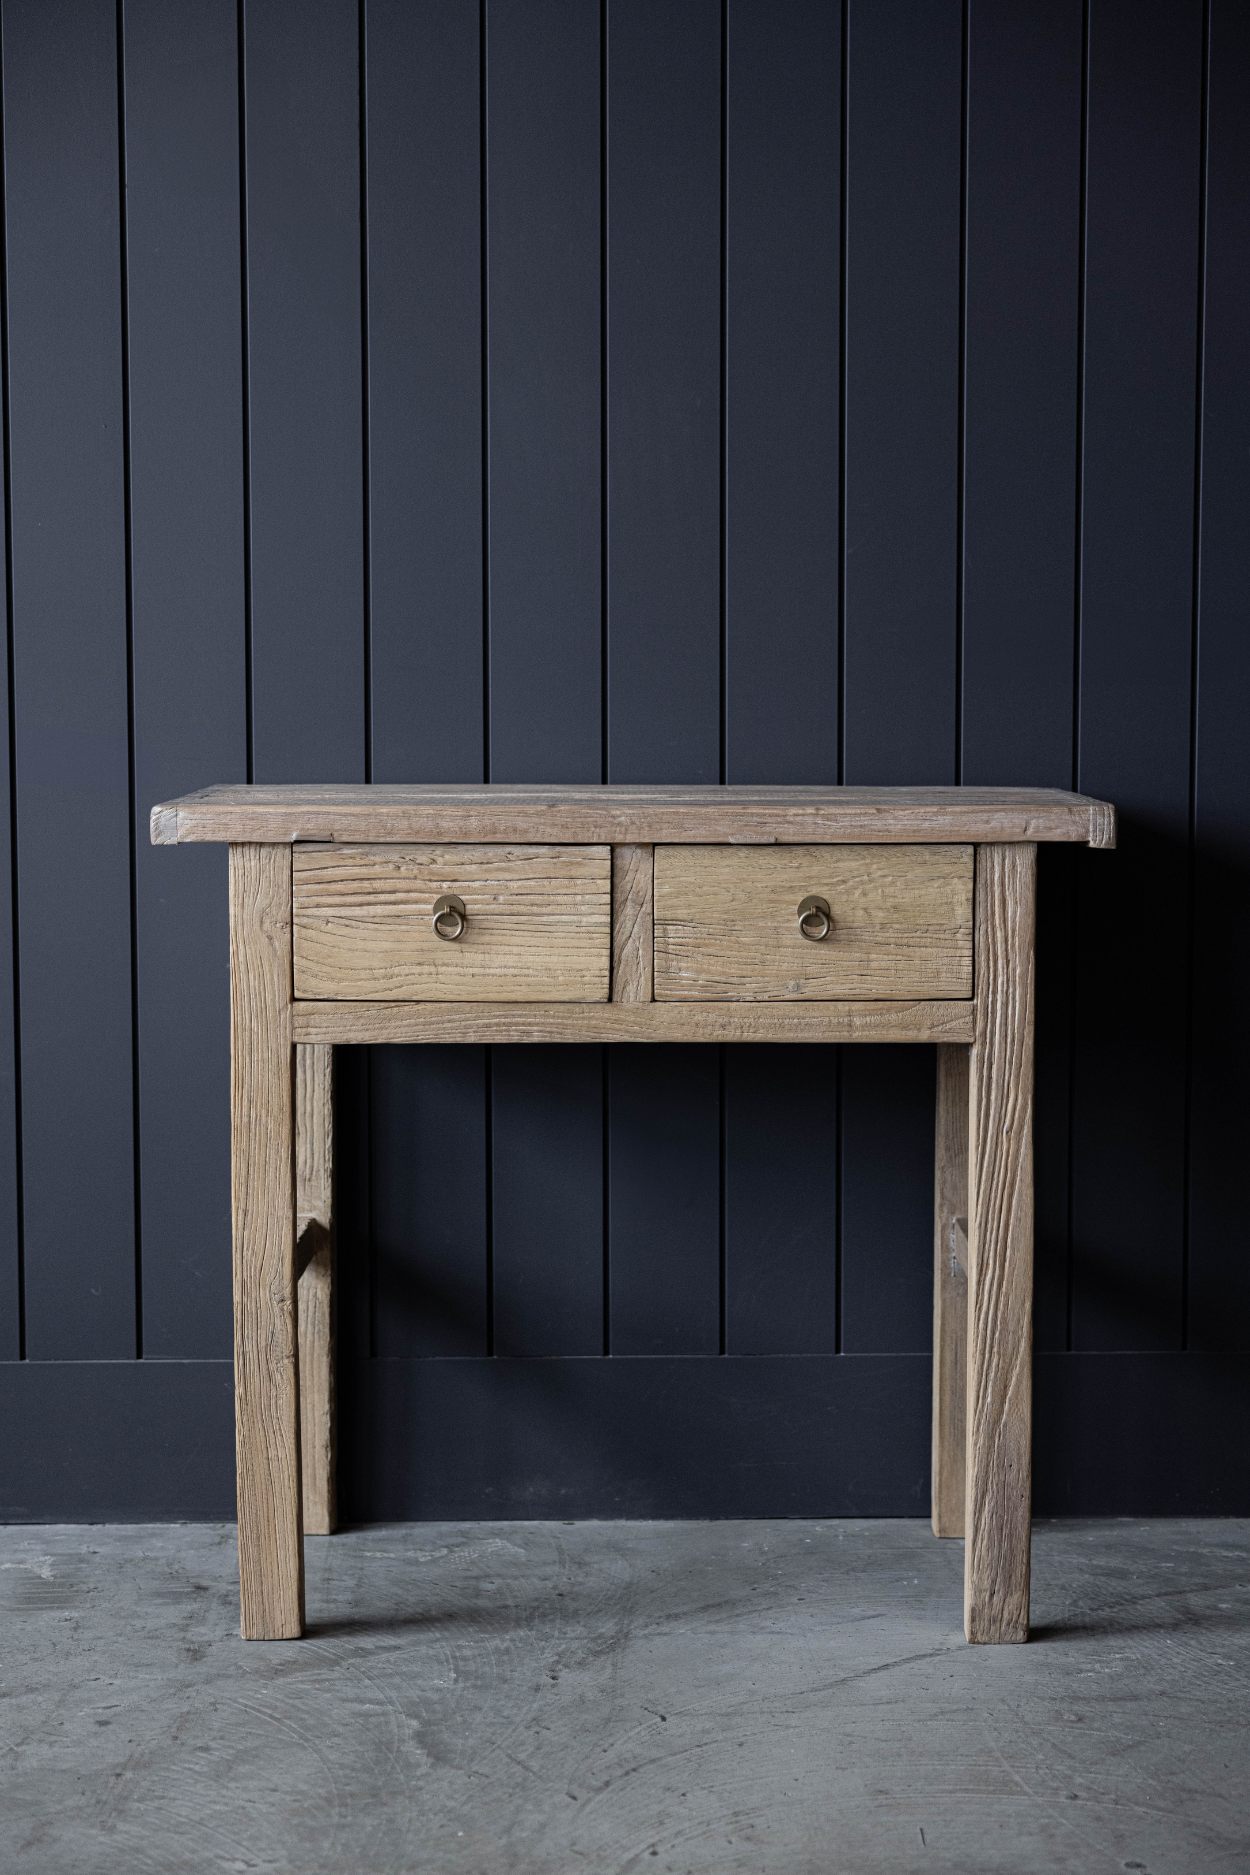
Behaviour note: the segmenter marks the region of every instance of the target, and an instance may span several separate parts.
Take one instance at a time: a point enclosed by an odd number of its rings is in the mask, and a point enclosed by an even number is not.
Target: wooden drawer
[[[299,1000],[603,1002],[609,994],[611,933],[611,860],[608,846],[504,845],[296,845],[293,850],[293,923],[294,993]],[[463,901],[467,921],[455,941],[444,941],[433,930],[434,903],[448,893]]]
[[[656,846],[654,856],[655,1000],[800,1001],[804,1000],[969,998],[973,987],[972,901],[974,850],[970,845],[809,845],[768,847]],[[833,925],[826,937],[813,942],[798,931],[798,906],[810,894],[828,901]]]

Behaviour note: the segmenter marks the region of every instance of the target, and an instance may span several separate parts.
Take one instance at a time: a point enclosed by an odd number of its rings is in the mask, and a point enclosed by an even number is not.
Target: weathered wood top
[[[309,840],[378,841],[496,841],[631,844],[698,842],[762,843],[845,842],[1066,842],[1106,848],[1115,845],[1115,810],[1110,804],[1061,790],[1014,788],[889,788],[761,786],[657,786],[383,785],[324,784],[299,786],[217,785],[152,808],[152,844],[199,842],[282,843]]]

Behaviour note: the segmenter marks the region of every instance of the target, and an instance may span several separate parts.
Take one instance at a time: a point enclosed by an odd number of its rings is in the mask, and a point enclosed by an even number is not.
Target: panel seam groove
[[[719,351],[719,384],[718,539],[719,607],[718,681],[719,685],[719,784],[726,785],[728,777],[728,356],[728,0],[720,0],[720,52]]]
[[[361,485],[364,735],[364,778],[367,784],[373,781],[372,635],[370,445],[370,401],[368,181],[367,12],[367,0],[358,0],[358,88],[361,396]]]
[[[489,785],[491,777],[491,665],[490,642],[490,520],[489,475],[490,451],[489,402],[490,390],[489,353],[488,30],[486,0],[479,0],[479,126],[480,276],[479,280],[481,484],[482,612],[482,689],[483,781]]]
[[[845,784],[846,728],[846,611],[847,503],[846,497],[848,354],[849,124],[849,0],[842,0],[841,21],[840,124],[839,331],[838,549],[837,602],[838,629],[837,718],[837,784]]]
[[[1078,234],[1076,428],[1071,752],[1071,788],[1079,793],[1080,760],[1083,575],[1083,508],[1085,409],[1086,284],[1087,266],[1090,0],[1083,0],[1082,21]],[[1076,1258],[1075,1253],[1076,1041],[1079,968],[1078,951],[1080,924],[1080,872],[1074,867],[1072,885],[1067,1053],[1068,1059],[1065,1352],[1074,1352]]]
[[[16,733],[15,620],[14,616],[12,488],[8,290],[7,201],[7,142],[3,121],[3,36],[0,32],[0,179],[4,184],[3,213],[0,223],[0,347],[3,357],[3,451],[6,564],[6,619],[7,631],[9,811],[15,1128],[14,1137],[18,1337],[18,1361],[27,1359],[26,1339],[21,1039],[19,880]]]
[[[610,638],[609,611],[609,551],[610,535],[609,502],[609,142],[608,91],[608,0],[600,0],[599,17],[600,39],[600,175],[599,179],[600,247],[599,311],[600,341],[600,681],[601,783],[606,784],[610,778],[609,650]]]
[[[956,540],[954,646],[954,783],[961,786],[963,778],[962,744],[963,726],[966,434],[966,397],[969,131],[970,48],[969,0],[962,3],[959,253],[957,399]]]
[[[237,0],[237,34],[239,185],[242,497],[243,592],[244,600],[244,674],[246,758],[246,780],[250,784],[255,781],[254,734],[252,528],[250,405],[250,310],[246,138],[246,115],[245,10],[246,0]]]
[[[134,1263],[135,1358],[143,1359],[143,1290],[139,1047],[139,971],[137,925],[137,886],[134,623],[128,247],[124,0],[116,0],[116,42],[119,222],[119,288],[122,420],[121,424],[123,509],[127,723],[130,998],[131,1002],[131,1085]]]
[[[1204,419],[1205,305],[1209,144],[1210,0],[1204,0],[1202,33],[1199,156],[1197,303],[1195,375],[1194,492],[1193,515],[1189,736],[1184,1105],[1182,1176],[1181,1349],[1188,1352],[1189,1344],[1193,1113],[1197,858],[1197,771],[1199,720],[1198,688],[1200,651],[1202,484]]]

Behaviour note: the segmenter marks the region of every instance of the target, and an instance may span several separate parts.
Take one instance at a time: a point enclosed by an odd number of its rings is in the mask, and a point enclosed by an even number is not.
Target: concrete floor
[[[1250,1865],[1250,1522],[1040,1523],[1034,1535],[1034,1641],[1026,1647],[967,1648],[960,1630],[962,1544],[936,1541],[921,1522],[377,1526],[307,1543],[310,1635],[303,1642],[245,1645],[238,1639],[232,1526],[8,1528],[0,1531],[0,1869],[20,1871],[293,1871],[293,1875],[577,1871],[786,1871],[786,1875],[1142,1869],[1153,1875],[1212,1875]]]

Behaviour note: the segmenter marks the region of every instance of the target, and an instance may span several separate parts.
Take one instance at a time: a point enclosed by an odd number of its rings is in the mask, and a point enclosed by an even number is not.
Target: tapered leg
[[[980,846],[976,855],[976,1025],[970,1065],[969,1155],[968,1387],[965,1534],[965,1632],[972,1642],[1022,1642],[1028,1638],[1031,1522],[1031,1335],[1033,1200],[1032,1141],[1034,950],[1036,847],[1023,844]]]
[[[934,1227],[935,1231],[931,1526],[938,1537],[964,1536],[967,1378],[967,1313],[966,1236],[968,1199],[969,1049],[961,1044],[937,1046],[937,1096]]]
[[[335,1330],[335,1254],[333,1220],[333,1048],[328,1045],[297,1045],[296,1049],[298,1334],[303,1526],[306,1535],[329,1535],[336,1527]]]
[[[294,1053],[292,1040],[291,847],[247,844],[230,847],[231,1094],[236,1442],[242,1635],[247,1639],[294,1638],[302,1633],[304,1609],[296,1327]]]

